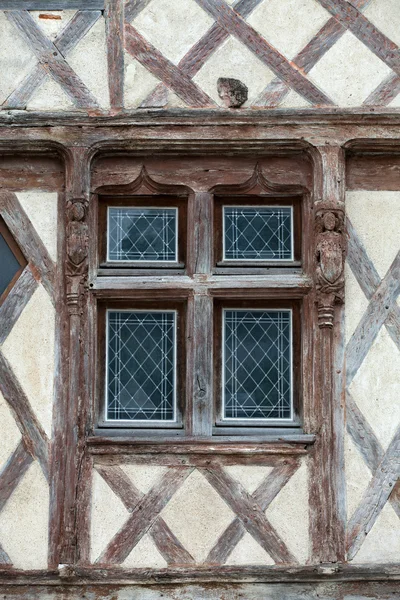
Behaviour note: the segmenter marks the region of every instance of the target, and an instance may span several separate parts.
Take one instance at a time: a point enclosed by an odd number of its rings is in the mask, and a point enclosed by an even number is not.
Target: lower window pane
[[[224,340],[223,344],[224,360],[223,418],[243,420],[258,419],[292,419],[292,371],[291,310],[224,310]]]
[[[107,348],[107,420],[156,421],[175,421],[175,399],[176,311],[170,311],[108,311],[107,316],[108,339]]]

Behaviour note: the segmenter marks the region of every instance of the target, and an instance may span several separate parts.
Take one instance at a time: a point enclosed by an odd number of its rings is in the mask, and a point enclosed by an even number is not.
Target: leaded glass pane
[[[163,312],[155,311],[151,312],[143,311],[132,312],[124,311],[108,311],[107,372],[107,420],[160,421],[175,421],[175,343],[176,315],[175,311]]]
[[[177,261],[177,208],[170,208],[110,207],[108,213],[108,261]]]
[[[292,239],[292,207],[262,206],[224,206],[224,260],[293,260]]]
[[[1,259],[0,276],[0,296],[3,294],[20,268],[20,264],[14,255],[3,236],[0,233],[0,255]]]
[[[224,403],[223,418],[228,419],[288,419],[292,418],[291,367],[291,311],[285,310],[270,311],[264,310],[224,310]]]

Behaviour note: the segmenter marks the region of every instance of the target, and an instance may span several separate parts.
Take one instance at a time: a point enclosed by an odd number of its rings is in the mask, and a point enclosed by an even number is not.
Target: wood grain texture
[[[77,11],[65,28],[59,34],[54,41],[54,46],[58,48],[59,52],[64,56],[73,49],[96,22],[101,15],[101,11],[89,10]],[[25,109],[27,104],[35,91],[45,80],[47,76],[47,72],[42,64],[39,62],[27,76],[22,81],[18,87],[10,94],[2,105],[4,109]]]
[[[266,518],[261,507],[255,503],[254,499],[245,491],[243,487],[225,472],[222,468],[214,464],[212,468],[205,468],[199,469],[200,471],[238,517],[244,527],[265,550],[277,564],[287,563],[290,564],[296,564],[297,560],[291,553],[283,541],[278,535],[276,531]]]
[[[327,96],[305,77],[301,70],[291,63],[251,27],[247,24],[245,20],[234,11],[222,0],[196,0],[198,4],[212,16],[221,27],[236,37],[277,75],[281,78],[296,91],[314,105],[332,105],[333,103]]]
[[[0,0],[0,10],[24,10],[28,11],[33,10],[47,11],[73,9],[78,9],[89,11],[93,11],[97,10],[100,11],[104,9],[104,0],[45,0],[45,5],[42,0]]]
[[[27,266],[18,279],[4,302],[0,307],[0,345],[3,344],[27,304],[37,288],[38,284],[32,273],[31,268]]]
[[[99,106],[96,99],[87,87],[70,66],[54,44],[46,37],[29,12],[12,10],[5,13],[9,21],[17,28],[33,50],[38,60],[45,70],[62,88],[72,101],[77,108],[88,109],[98,109]]]
[[[124,105],[124,25],[124,0],[106,0],[105,18],[106,20],[107,54],[108,66],[108,80],[110,99],[110,103],[112,111],[118,111],[122,109]]]
[[[37,419],[21,386],[14,374],[8,362],[2,353],[0,353],[0,389],[11,410],[22,433],[25,446],[31,455],[38,460],[42,469],[44,475],[48,480],[48,458],[49,450],[47,437],[41,425]]]
[[[161,511],[192,471],[192,468],[174,468],[167,471],[159,483],[154,486],[148,494],[144,497],[142,502],[133,509],[131,515],[125,524],[114,537],[96,562],[102,564],[120,564],[125,560],[133,548],[151,527]]]
[[[4,567],[4,566],[13,564],[10,558],[0,543],[0,566]]]
[[[33,461],[33,457],[27,450],[23,441],[21,440],[5,465],[0,475],[0,512],[2,511],[8,500],[23,478],[26,472]]]
[[[130,22],[139,15],[139,13],[143,10],[149,5],[152,0],[126,0],[125,7],[125,17],[126,21]]]
[[[54,304],[54,264],[48,253],[46,248],[41,240],[14,193],[0,190],[0,213],[6,223],[29,263],[39,274],[40,280],[48,293],[53,304]]]
[[[125,23],[125,46],[126,50],[153,74],[160,79],[184,101],[189,106],[196,108],[211,106],[215,106],[213,100],[204,92],[186,75],[182,72],[170,61],[166,58],[128,23]]]
[[[368,105],[379,106],[387,106],[400,92],[400,76],[396,73],[390,73],[369,95],[364,101],[362,105],[370,106]]]

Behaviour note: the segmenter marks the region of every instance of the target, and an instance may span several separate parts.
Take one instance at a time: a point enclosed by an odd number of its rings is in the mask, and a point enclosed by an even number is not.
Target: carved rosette
[[[318,210],[316,214],[316,232],[315,245],[316,269],[316,285],[318,309],[318,322],[320,328],[333,328],[335,305],[343,303],[344,299],[344,270],[346,247],[344,231],[344,210],[329,207]]]
[[[87,278],[88,262],[88,226],[86,221],[88,208],[88,203],[84,198],[72,199],[67,204],[67,221],[66,240],[67,262],[66,268],[67,286],[67,301],[68,309],[70,314],[79,314],[80,308],[80,299],[83,292],[83,287]]]

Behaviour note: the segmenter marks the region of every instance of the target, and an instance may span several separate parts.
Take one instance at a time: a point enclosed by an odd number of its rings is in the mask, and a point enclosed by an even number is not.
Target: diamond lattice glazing
[[[293,260],[292,241],[292,207],[260,207],[254,206],[250,207],[224,206],[224,260]]]
[[[223,419],[290,419],[292,415],[291,352],[291,311],[239,310],[224,310],[224,400]]]
[[[177,261],[177,208],[134,208],[110,207],[108,215],[108,261]]]
[[[173,310],[168,312],[126,311],[108,311],[107,408],[107,420],[160,421],[173,421],[175,417],[175,342],[176,314]]]

